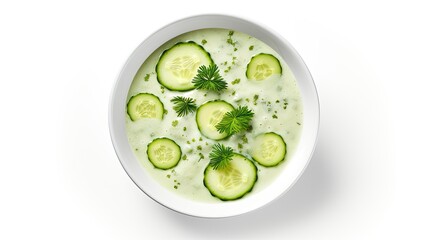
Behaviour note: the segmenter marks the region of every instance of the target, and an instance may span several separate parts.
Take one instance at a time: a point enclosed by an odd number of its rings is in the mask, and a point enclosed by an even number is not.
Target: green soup
[[[292,158],[299,142],[303,121],[302,102],[299,89],[293,74],[286,63],[277,52],[261,41],[244,33],[222,29],[203,29],[183,34],[167,42],[157,49],[142,65],[135,76],[129,91],[127,103],[134,96],[145,93],[149,102],[153,95],[163,104],[153,106],[158,109],[160,105],[164,110],[163,114],[140,114],[141,118],[131,118],[128,111],[126,118],[126,129],[129,143],[144,171],[168,190],[190,199],[207,202],[222,202],[219,198],[213,195],[204,184],[204,173],[210,161],[210,153],[216,143],[232,148],[234,152],[247,158],[256,166],[257,179],[252,188],[244,197],[259,191],[274,181],[279,173],[288,166],[288,159]],[[207,133],[203,134],[196,121],[196,112],[192,111],[185,115],[179,117],[172,99],[178,96],[192,98],[197,108],[210,101],[225,101],[234,108],[245,106],[254,113],[249,126],[244,130],[219,140],[209,138]],[[221,91],[214,91],[194,88],[191,82],[184,83],[174,80],[177,75],[180,79],[195,78],[195,69],[201,65],[209,65],[216,64],[222,77],[227,84],[227,88]],[[148,158],[148,145],[155,139],[169,138],[181,149],[173,154],[180,154],[180,160],[163,169],[158,168]],[[159,63],[163,53],[179,43],[191,42],[195,42],[189,47],[202,48],[209,56],[185,55],[188,50],[186,45],[170,54],[182,54],[180,58],[168,57],[172,60]],[[287,147],[287,151],[274,154],[278,149],[270,145],[262,152],[258,150],[267,143],[259,142],[258,137],[265,133],[274,133],[282,138]],[[258,161],[256,156],[263,158],[272,155],[282,158],[281,162],[272,164]],[[170,69],[161,76],[160,69],[156,69],[161,67]],[[184,71],[179,67],[188,67],[193,71]],[[171,88],[183,86],[179,91]],[[213,127],[214,135],[218,131]],[[277,58],[277,62],[271,60]]]

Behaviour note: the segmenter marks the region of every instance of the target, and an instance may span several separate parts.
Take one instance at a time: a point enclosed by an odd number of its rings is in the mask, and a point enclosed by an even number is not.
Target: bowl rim
[[[298,53],[287,40],[270,28],[245,18],[222,14],[201,14],[183,18],[168,24],[148,36],[133,52],[126,61],[116,79],[110,95],[108,110],[108,121],[110,136],[115,152],[124,170],[137,187],[149,197],[166,208],[190,216],[208,218],[218,218],[236,216],[256,210],[273,202],[288,192],[301,176],[309,164],[315,149],[318,137],[320,122],[320,103],[315,83],[305,63]],[[271,191],[266,191],[269,196],[254,198],[256,203],[252,203],[247,197],[236,201],[223,202],[222,204],[212,204],[202,203],[183,198],[165,189],[149,176],[144,176],[143,172],[129,145],[127,138],[124,139],[125,131],[125,99],[132,81],[138,69],[150,54],[167,41],[183,33],[204,28],[224,28],[243,32],[257,38],[271,47],[281,56],[292,70],[299,85],[303,101],[304,115],[303,133],[296,153],[301,150],[303,155],[301,163],[295,166],[294,177],[285,178],[288,182],[280,190],[270,186]],[[302,150],[304,129],[308,130],[308,143]],[[285,59],[285,52],[290,55]],[[310,112],[311,119],[306,116]],[[311,123],[311,129],[306,125]],[[306,92],[304,97],[303,86]],[[141,173],[137,173],[137,167]]]

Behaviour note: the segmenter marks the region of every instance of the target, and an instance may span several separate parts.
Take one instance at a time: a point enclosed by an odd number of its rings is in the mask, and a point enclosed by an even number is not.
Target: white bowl
[[[200,15],[179,20],[164,27],[147,38],[131,55],[121,71],[112,91],[109,108],[109,124],[111,139],[117,155],[124,169],[137,186],[152,199],[166,207],[181,213],[194,216],[211,218],[235,216],[257,209],[267,204],[288,191],[298,179],[310,161],[316,143],[319,124],[319,103],[316,88],[309,71],[301,58],[291,45],[283,38],[268,28],[240,18],[223,15]],[[303,128],[300,143],[293,157],[288,160],[288,164],[279,175],[275,181],[264,189],[256,193],[249,194],[241,200],[218,203],[206,203],[193,201],[182,197],[166,189],[145,173],[133,153],[128,141],[125,126],[125,110],[127,94],[134,77],[142,63],[148,58],[150,54],[167,41],[177,36],[187,32],[205,28],[224,28],[242,32],[257,38],[267,44],[283,57],[294,74],[302,94],[303,106]]]

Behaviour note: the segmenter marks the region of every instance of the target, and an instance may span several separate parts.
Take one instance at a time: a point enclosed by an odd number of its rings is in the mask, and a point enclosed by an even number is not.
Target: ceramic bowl
[[[236,17],[223,15],[200,15],[179,20],[168,25],[155,32],[140,44],[128,59],[118,77],[113,88],[110,101],[108,118],[111,138],[116,153],[125,171],[138,187],[152,199],[168,208],[181,213],[193,216],[210,218],[227,217],[243,214],[259,208],[273,201],[289,190],[299,178],[310,161],[316,143],[319,124],[319,103],[316,88],[309,71],[304,62],[293,47],[282,37],[267,27],[248,20]],[[274,182],[261,191],[247,195],[241,200],[216,203],[207,203],[194,201],[182,197],[166,189],[145,173],[132,151],[127,139],[125,120],[126,115],[125,110],[127,94],[134,77],[143,62],[159,47],[170,39],[187,32],[206,28],[223,28],[242,32],[259,39],[267,44],[281,55],[294,74],[302,94],[303,106],[303,127],[300,142],[294,155]]]

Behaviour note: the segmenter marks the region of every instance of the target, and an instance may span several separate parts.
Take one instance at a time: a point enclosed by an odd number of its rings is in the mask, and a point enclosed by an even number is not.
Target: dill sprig
[[[209,165],[215,170],[225,168],[228,164],[231,159],[232,161],[233,154],[233,150],[231,147],[227,147],[222,144],[218,143],[213,146],[211,153],[209,155],[210,160]]]
[[[200,89],[214,91],[221,91],[227,88],[227,83],[219,73],[219,70],[217,65],[216,64],[212,64],[208,66],[208,67],[204,65],[200,66],[197,72],[197,74],[192,81],[196,89]]]
[[[174,103],[173,109],[175,110],[178,115],[178,117],[181,117],[191,113],[195,112],[197,108],[197,105],[195,104],[196,100],[192,98],[179,96],[177,96],[172,99],[171,100],[172,103]]]
[[[221,133],[225,132],[229,135],[231,135],[242,131],[247,129],[253,117],[254,113],[246,106],[239,106],[239,107],[225,114],[220,122],[215,126],[217,129],[219,133]]]

